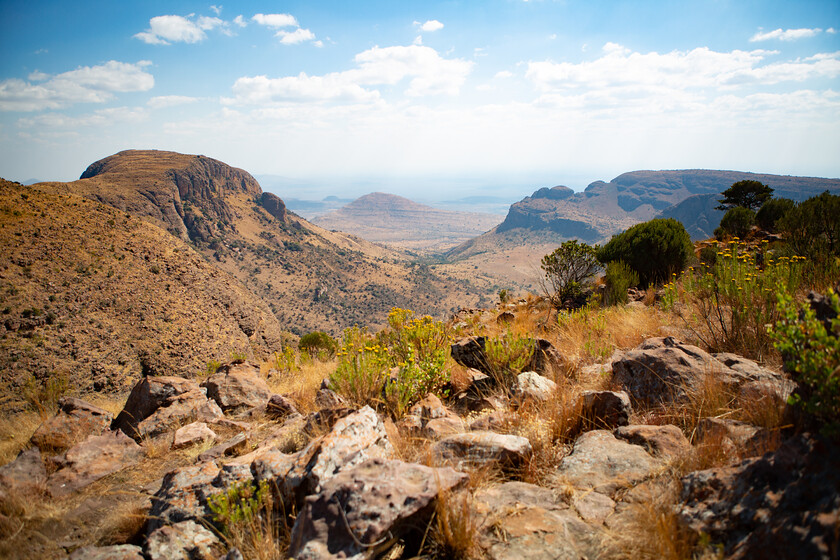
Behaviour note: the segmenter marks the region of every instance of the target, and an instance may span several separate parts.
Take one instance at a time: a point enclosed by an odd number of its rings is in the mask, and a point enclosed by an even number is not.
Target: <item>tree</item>
[[[640,287],[645,288],[654,283],[660,283],[670,278],[673,273],[681,272],[693,253],[693,245],[682,223],[672,218],[666,219],[654,219],[634,226],[615,236],[603,247],[598,252],[598,260],[604,264],[621,260],[638,273]]]
[[[772,188],[758,181],[752,180],[743,180],[735,183],[726,190],[721,193],[724,198],[717,201],[721,204],[716,209],[725,211],[735,207],[743,207],[755,211],[759,209],[764,203],[772,197]]]
[[[715,231],[715,237],[720,240],[727,236],[734,236],[742,238],[746,237],[755,221],[755,212],[745,207],[737,206],[728,210],[721,219],[720,225]]]
[[[828,190],[819,195],[806,200],[797,205],[780,218],[777,225],[779,230],[784,233],[788,244],[796,254],[806,257],[815,262],[829,262],[836,256],[840,256],[840,196],[832,195]]]
[[[777,224],[782,217],[795,207],[795,201],[784,198],[773,198],[765,203],[756,214],[755,219],[757,225],[766,231],[773,233],[777,232]]]
[[[600,267],[596,254],[598,249],[585,243],[579,243],[576,239],[565,242],[553,252],[543,257],[541,267],[545,273],[545,277],[541,284],[543,290],[555,308],[559,309],[565,306],[568,299],[577,299],[581,297],[587,280],[591,278]]]

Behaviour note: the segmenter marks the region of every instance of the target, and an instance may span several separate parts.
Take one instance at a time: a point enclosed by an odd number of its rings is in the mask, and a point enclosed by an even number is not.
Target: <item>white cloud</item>
[[[196,43],[205,39],[206,35],[203,28],[195,22],[185,17],[176,15],[165,15],[154,17],[150,19],[150,28],[143,32],[135,34],[134,37],[139,39],[149,44],[169,44],[169,42],[175,42]],[[206,18],[209,19],[218,19],[216,18]]]
[[[767,32],[758,32],[750,38],[750,42],[755,42],[771,40],[792,41],[799,39],[812,37],[820,33],[823,30],[819,28],[804,28],[783,30],[780,28],[775,30]]]
[[[826,33],[832,34],[836,34],[837,32],[837,30],[833,28],[828,28],[827,30],[826,28]]]
[[[444,24],[437,20],[428,20],[420,26],[421,30],[427,32],[432,32],[437,31],[443,28]]]
[[[324,47],[324,45],[323,41],[319,40],[317,40],[313,42],[313,44],[314,46],[320,48]]]
[[[90,67],[82,67],[57,75],[42,83],[36,84],[18,79],[11,79],[0,82],[0,111],[37,111],[47,109],[55,109],[78,103],[100,103],[113,99],[115,92],[149,91],[154,85],[154,77],[142,68],[152,64],[146,60],[134,64],[120,62],[112,60],[104,64]]]
[[[252,16],[252,21],[256,22],[257,24],[273,28],[293,27],[297,27],[298,23],[295,17],[289,14],[265,14],[259,13]]]
[[[148,106],[154,109],[166,108],[174,106],[193,103],[199,100],[198,98],[186,96],[172,95],[167,96],[156,96],[149,99],[147,103]]]
[[[105,126],[120,123],[133,123],[145,121],[148,117],[148,113],[143,107],[117,107],[98,110],[94,112],[76,117],[72,117],[59,113],[48,113],[32,117],[22,118],[17,121],[17,126],[22,129],[38,129],[42,132],[46,129],[58,129],[62,128],[71,129],[90,126]]]
[[[502,79],[509,78],[513,76],[512,72],[505,70],[504,70],[497,72],[494,76],[494,78],[498,79]]]
[[[282,30],[279,31],[274,35],[279,38],[281,43],[286,45],[297,44],[315,39],[315,35],[308,29],[299,28],[291,32]]]
[[[379,92],[364,89],[359,85],[348,81],[340,74],[334,73],[323,76],[309,76],[304,72],[297,76],[293,76],[271,79],[265,76],[243,77],[236,80],[233,87],[234,101],[240,104],[268,104],[280,102],[339,101],[354,103],[364,103],[379,100]]]
[[[36,70],[28,75],[28,80],[33,81],[43,81],[49,78],[50,75],[40,71]]]
[[[220,15],[222,10],[222,6],[211,5],[209,9],[217,15]]]
[[[242,15],[238,15],[234,18],[233,23],[236,25],[241,28],[247,27],[247,23]]]

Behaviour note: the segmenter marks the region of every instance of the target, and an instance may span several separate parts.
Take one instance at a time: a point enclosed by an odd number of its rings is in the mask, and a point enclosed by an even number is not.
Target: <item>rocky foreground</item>
[[[315,411],[302,415],[293,395],[273,394],[255,364],[230,362],[204,381],[167,376],[143,377],[135,386],[117,417],[77,398],[63,398],[59,412],[40,426],[31,438],[32,446],[0,470],[0,501],[40,496],[55,500],[76,496],[82,503],[99,479],[119,477],[155,455],[189,447],[200,450],[189,463],[134,491],[143,493],[142,525],[121,544],[86,546],[78,531],[66,532],[49,547],[32,539],[21,546],[19,557],[59,557],[70,552],[70,559],[178,559],[243,558],[231,533],[231,513],[219,513],[218,500],[236,488],[267,489],[271,495],[274,546],[291,558],[401,558],[427,552],[442,518],[461,528],[462,552],[491,559],[632,557],[638,535],[664,519],[675,519],[678,534],[731,558],[837,558],[840,502],[840,448],[835,442],[807,433],[783,434],[725,418],[700,418],[691,444],[678,426],[644,421],[630,404],[680,405],[695,388],[714,380],[738,395],[768,408],[780,405],[793,388],[783,376],[732,354],[712,355],[670,337],[649,339],[633,350],[616,353],[608,365],[613,391],[586,391],[575,397],[575,438],[560,459],[534,477],[539,441],[511,433],[510,421],[524,411],[548,410],[566,381],[551,374],[562,358],[547,341],[541,341],[530,371],[520,374],[511,388],[494,386],[484,369],[483,339],[472,336],[453,345],[452,356],[469,370],[445,404],[430,394],[396,424],[368,406],[353,410],[325,382],[317,392]],[[705,446],[743,459],[730,466],[690,471],[684,465]],[[7,535],[16,521],[5,513],[0,520]],[[456,555],[438,540],[438,556]],[[99,500],[93,507],[103,516],[109,511]]]

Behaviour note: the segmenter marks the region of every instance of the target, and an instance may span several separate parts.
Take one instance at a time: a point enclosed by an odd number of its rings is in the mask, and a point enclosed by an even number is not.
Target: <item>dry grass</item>
[[[473,494],[468,490],[458,492],[442,492],[438,494],[435,511],[430,526],[431,530],[428,536],[429,542],[426,548],[429,555],[433,558],[459,560],[471,560],[482,557],[482,551],[478,540],[481,527],[481,520],[473,505]]]
[[[337,364],[337,360],[321,361],[316,359],[309,363],[302,364],[299,371],[286,373],[281,376],[268,380],[269,387],[275,393],[287,396],[293,400],[301,413],[305,414],[316,411],[318,408],[315,403],[315,397],[323,380],[328,377],[334,372]]]
[[[31,445],[29,441],[32,435],[42,422],[40,415],[34,412],[25,412],[7,417],[0,417],[0,465],[4,465],[14,460],[19,453]]]

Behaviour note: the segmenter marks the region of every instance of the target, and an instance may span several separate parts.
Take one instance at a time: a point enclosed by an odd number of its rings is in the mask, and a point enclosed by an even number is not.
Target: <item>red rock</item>
[[[109,474],[116,472],[139,461],[142,453],[141,447],[119,430],[98,436],[91,436],[83,442],[68,450],[58,461],[62,467],[50,476],[47,482],[48,491],[54,496],[61,496],[78,490]]]
[[[113,419],[112,415],[108,412],[79,399],[68,397],[64,397],[58,401],[59,409],[57,414],[40,425],[32,436],[31,443],[43,451],[55,453],[61,453],[92,435],[99,435],[108,429]]]

